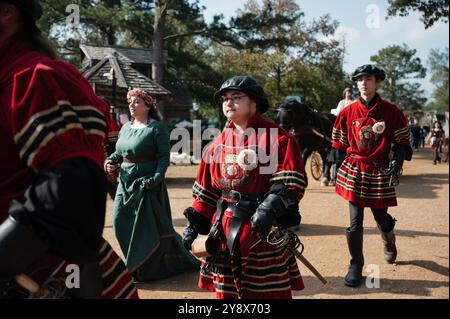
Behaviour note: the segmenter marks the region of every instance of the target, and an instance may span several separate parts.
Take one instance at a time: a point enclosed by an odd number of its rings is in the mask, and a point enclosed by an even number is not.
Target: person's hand
[[[198,234],[206,235],[210,232],[211,224],[211,219],[207,218],[195,211],[194,207],[189,207],[184,210],[183,214],[186,218],[188,221],[188,226],[193,227]]]
[[[150,177],[152,178],[150,178],[143,180],[143,187],[147,190],[151,190],[155,188],[159,183],[154,180],[154,178]]]
[[[400,175],[401,170],[402,172],[402,167],[397,160],[392,160],[389,164],[388,168],[388,172],[395,175]]]
[[[263,202],[256,210],[250,219],[252,232],[257,233],[262,240],[266,240],[272,228],[275,218],[275,216],[270,207],[267,207]]]
[[[395,186],[399,185],[399,179],[402,174],[402,165],[400,165],[398,161],[394,160],[392,160],[389,164],[389,165],[384,171],[384,173],[390,175],[389,187],[390,186]]]
[[[110,160],[107,160],[104,165],[105,173],[106,171],[107,175],[114,175],[120,167],[120,164],[112,164],[114,163]]]
[[[196,229],[189,224],[188,224],[183,233],[182,239],[183,245],[187,250],[192,250],[192,244],[197,237],[198,236],[198,232],[195,230]]]

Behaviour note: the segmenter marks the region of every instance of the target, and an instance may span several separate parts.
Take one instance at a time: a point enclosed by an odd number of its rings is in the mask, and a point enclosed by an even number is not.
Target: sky
[[[356,67],[370,62],[370,56],[377,54],[379,50],[391,45],[400,45],[407,44],[409,48],[417,50],[416,56],[420,58],[423,65],[427,66],[428,57],[431,49],[443,49],[449,46],[449,25],[441,22],[437,23],[429,29],[425,29],[418,13],[412,13],[407,17],[392,17],[385,21],[388,0],[295,0],[305,14],[304,18],[307,22],[329,13],[333,19],[340,21],[340,25],[336,33],[337,37],[345,36],[346,42],[346,53],[344,69],[347,73],[351,73]],[[206,21],[210,22],[215,14],[223,14],[226,22],[235,14],[236,10],[243,8],[245,0],[229,0],[225,1],[213,0],[199,0],[200,4],[206,7],[204,13]],[[433,90],[433,86],[428,75],[426,79],[416,81],[421,83],[427,97],[430,97]]]

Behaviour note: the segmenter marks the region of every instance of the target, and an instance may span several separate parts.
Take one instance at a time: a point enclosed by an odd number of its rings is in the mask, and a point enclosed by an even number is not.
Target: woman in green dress
[[[116,236],[126,260],[126,265],[137,281],[148,281],[166,278],[187,271],[199,268],[199,261],[183,247],[180,237],[173,228],[170,205],[166,186],[164,180],[165,173],[169,163],[170,145],[168,129],[162,124],[154,106],[152,96],[147,92],[140,89],[135,89],[128,92],[129,109],[133,120],[127,123],[121,128],[116,146],[116,150],[105,162],[105,171],[110,175],[119,170],[119,183],[114,203],[113,216],[113,223]]]

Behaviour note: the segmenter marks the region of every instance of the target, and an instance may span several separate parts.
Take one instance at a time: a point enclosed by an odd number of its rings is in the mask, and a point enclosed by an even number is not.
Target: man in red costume
[[[210,255],[203,264],[200,272],[199,287],[216,293],[216,298],[292,298],[292,290],[301,290],[305,287],[294,256],[286,246],[281,248],[267,243],[267,237],[274,224],[281,230],[299,225],[300,221],[298,202],[303,196],[307,184],[299,148],[294,138],[284,130],[261,116],[270,107],[263,89],[254,79],[244,76],[236,76],[224,82],[220,90],[215,93],[214,99],[229,121],[228,127],[204,152],[195,183],[193,187],[194,203],[184,213],[189,222],[184,234],[184,244],[188,250],[198,234],[208,234],[206,248]]]
[[[62,265],[75,264],[80,267],[79,286],[69,290],[71,295],[78,298],[136,298],[137,293],[131,278],[123,263],[102,237],[104,223],[106,192],[106,183],[102,168],[104,157],[103,147],[110,118],[107,105],[96,96],[88,83],[76,69],[66,63],[55,60],[55,52],[51,44],[41,34],[34,22],[41,16],[41,8],[38,0],[0,0],[0,146],[2,151],[0,177],[0,297],[8,297],[17,274],[26,273],[40,283]]]
[[[382,236],[384,246],[385,260],[389,263],[394,263],[397,255],[394,232],[395,220],[388,212],[388,207],[397,205],[395,190],[395,182],[400,174],[404,160],[411,160],[412,150],[409,144],[409,133],[408,122],[401,110],[394,105],[384,100],[376,93],[380,84],[385,78],[385,72],[374,65],[364,65],[355,69],[351,80],[356,81],[361,97],[340,112],[334,126],[332,135],[333,147],[346,152],[346,158],[339,169],[336,186],[336,193],[345,199],[349,201],[350,217],[350,226],[347,230],[347,240],[351,258],[349,269],[344,281],[345,285],[355,287],[361,283],[364,260],[363,253],[363,220],[365,207],[370,207]],[[388,158],[392,149],[394,155],[392,159]]]

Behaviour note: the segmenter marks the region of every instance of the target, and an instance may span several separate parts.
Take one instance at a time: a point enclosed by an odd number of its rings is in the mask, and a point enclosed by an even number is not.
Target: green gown
[[[127,267],[138,281],[148,281],[166,278],[190,270],[199,269],[199,261],[184,248],[180,237],[173,228],[170,205],[166,186],[164,180],[165,173],[169,164],[170,152],[169,134],[165,126],[158,121],[154,121],[143,128],[132,128],[130,122],[126,123],[120,131],[115,152],[109,158],[115,163],[122,163],[119,175],[119,183],[114,203],[113,216],[113,224],[116,236],[126,260]],[[144,184],[146,180],[151,186],[150,190],[145,189]],[[122,162],[124,157],[131,159],[133,163]]]

